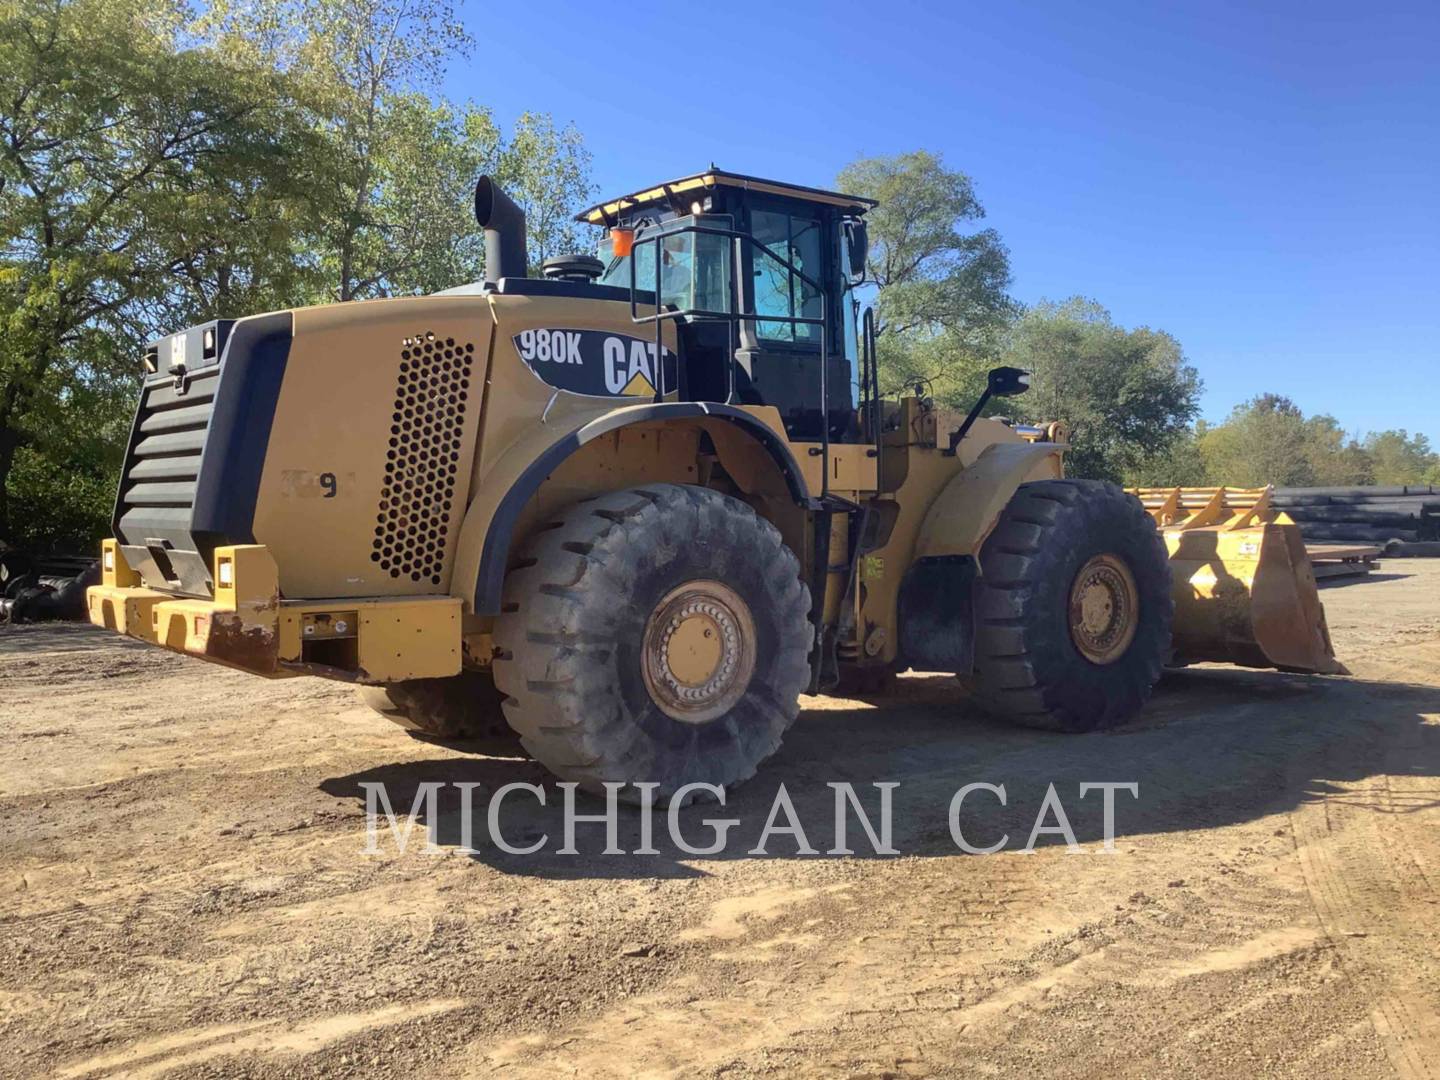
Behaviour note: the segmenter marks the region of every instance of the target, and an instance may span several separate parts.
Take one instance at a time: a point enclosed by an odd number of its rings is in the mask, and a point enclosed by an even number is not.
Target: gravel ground
[[[0,1074],[20,1076],[720,1076],[1121,1075],[1355,1077],[1440,1075],[1440,560],[1392,560],[1370,578],[1323,590],[1337,650],[1353,677],[1312,677],[1204,666],[1169,675],[1135,724],[1081,738],[1011,730],[974,713],[948,678],[912,674],[883,702],[809,698],[784,750],[725,806],[690,805],[680,817],[692,845],[707,838],[704,818],[738,818],[725,853],[693,856],[676,847],[657,817],[654,855],[603,856],[604,825],[581,824],[576,855],[562,855],[563,809],[553,786],[543,809],[525,792],[508,798],[502,820],[511,845],[547,840],[536,856],[461,850],[459,796],[446,788],[434,814],[441,854],[427,854],[418,831],[403,854],[388,832],[367,856],[364,783],[382,781],[402,818],[424,781],[473,782],[479,821],[490,793],[509,781],[546,782],[537,765],[416,742],[360,705],[347,687],[308,678],[269,683],[74,625],[0,629]],[[851,781],[875,818],[878,781],[894,782],[894,856],[876,855],[852,815],[850,857],[834,855],[833,781]],[[782,783],[818,855],[799,855],[794,835],[771,835],[765,855],[752,854]],[[966,799],[958,821],[974,845],[1010,839],[998,855],[965,855],[952,841],[946,808],[963,784],[1005,784],[1007,805],[983,791]],[[1139,797],[1116,796],[1114,854],[1106,856],[1100,793],[1079,799],[1080,782],[1138,782]],[[1052,782],[1083,854],[1052,832],[1023,848]],[[639,848],[635,811],[622,811],[621,846]]]

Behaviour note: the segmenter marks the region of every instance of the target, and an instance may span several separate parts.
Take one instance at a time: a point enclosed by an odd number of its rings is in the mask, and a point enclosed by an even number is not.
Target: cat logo
[[[659,376],[655,341],[629,335],[594,330],[537,328],[519,332],[512,340],[521,359],[532,372],[548,385],[571,393],[602,397],[633,397],[654,396]],[[661,348],[666,391],[676,387],[675,354],[667,348]]]

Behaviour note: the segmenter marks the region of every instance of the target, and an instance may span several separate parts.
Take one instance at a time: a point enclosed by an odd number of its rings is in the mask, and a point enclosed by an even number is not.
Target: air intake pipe
[[[503,277],[526,277],[528,259],[525,214],[505,193],[490,176],[480,176],[476,186],[474,200],[476,221],[484,229],[486,241],[485,281],[494,285]]]

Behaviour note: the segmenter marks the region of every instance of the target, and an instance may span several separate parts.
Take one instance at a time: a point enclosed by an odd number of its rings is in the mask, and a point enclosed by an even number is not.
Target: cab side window
[[[818,282],[823,276],[820,221],[771,211],[754,210],[751,215],[751,233],[755,240],[791,263],[801,272]],[[822,304],[819,290],[792,273],[789,268],[756,247],[754,251],[754,312],[758,315],[821,318]],[[757,320],[756,333],[763,340],[819,345],[821,337],[820,325]]]

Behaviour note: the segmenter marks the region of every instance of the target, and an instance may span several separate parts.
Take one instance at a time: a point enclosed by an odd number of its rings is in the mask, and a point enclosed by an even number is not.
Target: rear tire
[[[403,728],[414,738],[434,743],[470,742],[483,744],[483,748],[514,755],[520,751],[519,739],[505,721],[501,705],[503,697],[490,674],[480,671],[464,671],[454,677],[407,680],[383,685],[360,687],[361,700],[376,712]]]
[[[529,752],[559,777],[600,792],[605,782],[656,782],[658,801],[692,781],[729,786],[749,778],[775,750],[798,712],[798,697],[809,681],[810,601],[797,560],[774,527],[739,500],[700,487],[655,484],[585,500],[541,526],[506,579],[502,612],[495,631],[497,684],[506,695],[505,714]],[[626,788],[620,797],[637,800],[639,793]]]
[[[977,703],[991,713],[1021,725],[1067,732],[1084,732],[1119,725],[1143,707],[1169,656],[1173,604],[1167,548],[1140,502],[1111,483],[1079,480],[1051,480],[1020,485],[982,549],[975,598],[976,645],[973,676],[965,680]]]

